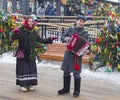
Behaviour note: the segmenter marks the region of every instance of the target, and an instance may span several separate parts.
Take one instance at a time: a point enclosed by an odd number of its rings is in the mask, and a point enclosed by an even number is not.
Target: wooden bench
[[[54,43],[52,44],[48,44],[47,48],[45,53],[41,54],[40,53],[40,58],[43,59],[57,61],[62,61],[64,56],[64,53],[66,49],[66,44],[64,43]]]
[[[48,44],[47,48],[45,53],[41,54],[40,53],[40,58],[43,59],[47,60],[58,61],[62,62],[63,61],[64,53],[66,49],[66,44],[64,43],[55,43],[51,44]],[[84,57],[83,55],[83,64],[88,64],[89,60],[89,55],[85,55]]]

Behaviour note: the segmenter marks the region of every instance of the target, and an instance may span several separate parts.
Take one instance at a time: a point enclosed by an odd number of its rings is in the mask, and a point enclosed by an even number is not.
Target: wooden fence
[[[75,22],[76,16],[48,16],[40,17],[42,16],[37,16],[37,21],[42,22],[48,22],[61,23],[68,23]],[[84,16],[87,18],[85,19],[90,18],[94,21],[99,20],[104,20],[107,18],[103,16]]]

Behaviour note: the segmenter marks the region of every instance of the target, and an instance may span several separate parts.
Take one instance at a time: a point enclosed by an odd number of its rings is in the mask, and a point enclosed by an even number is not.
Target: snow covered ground
[[[94,78],[106,80],[116,84],[119,84],[120,86],[120,73],[116,71],[108,73],[104,72],[105,70],[105,68],[101,68],[97,71],[96,72],[90,71],[88,65],[83,65],[82,73],[81,76],[83,74],[88,76],[89,77],[94,77]],[[8,52],[6,53],[2,53],[4,54],[0,56],[0,63],[15,64],[16,63],[16,59],[17,58],[13,57],[13,53],[12,52]],[[44,67],[59,68],[59,70],[61,66],[61,62],[50,61],[46,61],[45,60],[41,61],[41,63],[38,63],[38,61],[36,61],[38,67]]]

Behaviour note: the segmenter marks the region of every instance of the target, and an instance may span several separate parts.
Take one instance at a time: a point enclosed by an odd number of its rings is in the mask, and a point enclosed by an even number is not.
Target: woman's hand
[[[17,27],[16,29],[13,30],[13,34],[16,35],[18,35],[20,31]]]

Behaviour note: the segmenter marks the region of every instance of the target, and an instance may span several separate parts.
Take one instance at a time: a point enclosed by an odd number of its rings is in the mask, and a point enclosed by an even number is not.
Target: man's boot
[[[59,90],[58,93],[60,95],[65,94],[70,92],[70,86],[71,76],[63,76],[63,89]]]
[[[74,78],[74,90],[73,97],[75,97],[75,98],[79,96],[80,92],[81,80],[81,78]]]

